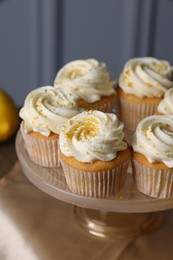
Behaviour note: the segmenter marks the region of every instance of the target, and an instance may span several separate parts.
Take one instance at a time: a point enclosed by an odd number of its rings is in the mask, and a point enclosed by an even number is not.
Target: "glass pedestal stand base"
[[[157,230],[160,226],[163,220],[163,212],[139,213],[122,213],[108,212],[90,209],[83,208],[76,206],[74,208],[74,214],[77,221],[86,231],[93,235],[104,238],[108,238],[120,240],[121,239],[129,239],[137,237],[151,232]]]

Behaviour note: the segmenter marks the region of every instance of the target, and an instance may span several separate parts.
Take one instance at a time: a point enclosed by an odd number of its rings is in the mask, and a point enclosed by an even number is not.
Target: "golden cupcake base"
[[[139,98],[131,94],[125,94],[122,89],[118,86],[117,90],[119,98],[119,108],[118,106],[119,114],[119,118],[124,124],[125,128],[133,132],[135,131],[138,124],[142,119],[150,115],[152,115],[156,112],[158,104],[161,100],[161,98]]]
[[[74,215],[78,223],[87,231],[91,234],[104,238],[123,239],[133,238],[138,236],[143,235],[158,229],[162,222],[163,218],[163,210],[173,209],[173,198],[160,199],[147,196],[139,192],[134,185],[132,174],[128,171],[125,187],[115,195],[108,198],[99,199],[73,194],[69,189],[67,185],[63,171],[61,167],[55,168],[49,168],[40,166],[32,162],[27,152],[23,138],[19,130],[16,140],[16,149],[22,170],[27,178],[37,187],[43,191],[56,198],[63,201],[74,205]]]

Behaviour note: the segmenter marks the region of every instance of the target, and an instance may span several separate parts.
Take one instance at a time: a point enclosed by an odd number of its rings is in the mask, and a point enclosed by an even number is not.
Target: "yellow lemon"
[[[0,142],[4,141],[11,137],[17,129],[19,120],[18,113],[18,111],[12,99],[6,92],[1,89],[0,90]]]

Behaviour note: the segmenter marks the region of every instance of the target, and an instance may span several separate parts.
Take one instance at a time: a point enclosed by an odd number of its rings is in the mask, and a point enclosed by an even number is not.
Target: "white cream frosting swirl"
[[[71,91],[75,95],[77,99],[82,99],[90,103],[93,103],[101,99],[102,96],[109,96],[115,92],[114,87],[116,80],[110,80],[110,76],[105,63],[100,63],[94,59],[88,59],[86,60],[78,60],[70,62],[61,68],[57,74],[54,82],[54,86],[57,87],[62,86],[67,89]]]
[[[76,115],[83,110],[79,110],[73,96],[73,94],[64,89],[56,89],[52,86],[45,86],[36,89],[30,92],[27,96],[25,100],[23,108],[20,111],[20,116],[24,121],[24,129],[26,133],[31,131],[38,132],[45,136],[49,136],[51,132],[59,134],[62,127],[67,121],[70,118]]]
[[[109,161],[113,160],[115,158],[118,151],[121,151],[127,148],[127,144],[123,140],[124,135],[123,130],[124,126],[122,122],[119,122],[115,114],[99,112],[101,111],[92,110],[90,111],[86,111],[76,116],[69,120],[67,124],[64,125],[60,134],[60,148],[62,153],[68,157],[75,157],[78,161],[83,162],[92,162],[96,160]]]
[[[161,116],[157,115],[152,115],[154,116],[149,116],[143,119],[138,125],[132,141],[133,150],[142,154],[147,158],[150,163],[157,162],[163,162],[167,167],[172,168],[173,168],[173,116],[171,115],[165,115]]]
[[[168,90],[167,90],[165,94],[163,99],[162,99],[158,105],[158,111],[163,114],[172,114],[173,116],[173,88],[172,88]]]
[[[134,58],[129,60],[125,65],[122,73],[119,80],[119,85],[126,94],[132,94],[140,98],[146,97],[151,98],[157,97],[159,98],[163,96],[167,89],[173,87],[173,67],[166,61],[159,60],[155,58],[149,57],[143,57],[139,58]]]

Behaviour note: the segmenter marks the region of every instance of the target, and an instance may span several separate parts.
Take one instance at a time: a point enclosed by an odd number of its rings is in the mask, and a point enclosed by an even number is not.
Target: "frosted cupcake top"
[[[157,115],[152,115],[154,116],[149,116],[143,119],[138,125],[132,141],[133,150],[142,154],[147,158],[150,163],[157,162],[163,162],[167,167],[172,168],[173,168],[173,116],[171,115],[165,115],[161,116]]]
[[[90,103],[93,103],[101,99],[102,96],[109,96],[115,92],[114,87],[116,80],[110,80],[110,76],[106,66],[104,63],[100,63],[94,59],[88,59],[86,60],[78,60],[70,62],[63,66],[57,74],[54,82],[54,86],[57,87],[62,86],[71,91],[75,95],[77,99],[82,99]]]
[[[49,136],[51,132],[59,134],[62,127],[67,121],[70,118],[81,112],[78,108],[73,96],[73,95],[66,90],[62,89],[56,89],[51,86],[45,86],[34,90],[29,93],[26,98],[23,107],[20,111],[20,116],[24,121],[24,131],[27,133],[31,131],[38,132],[45,136]]]
[[[173,88],[172,88],[168,90],[167,90],[165,94],[163,99],[162,99],[158,105],[158,111],[163,114],[172,114],[173,116]]]
[[[173,87],[173,67],[166,61],[159,60],[151,57],[143,57],[139,58],[134,58],[129,60],[125,65],[122,73],[119,80],[119,85],[126,94],[132,94],[140,98],[149,97],[147,98],[152,98],[156,97],[159,98],[163,96],[167,89]]]
[[[117,151],[121,151],[127,148],[127,144],[123,140],[124,135],[123,131],[124,123],[119,122],[115,114],[108,113],[104,113],[99,111],[94,111],[86,111],[74,117],[67,122],[62,129],[60,136],[60,148],[62,153],[68,157],[75,157],[78,161],[83,162],[92,162],[98,160],[106,161],[110,161],[116,158]]]

